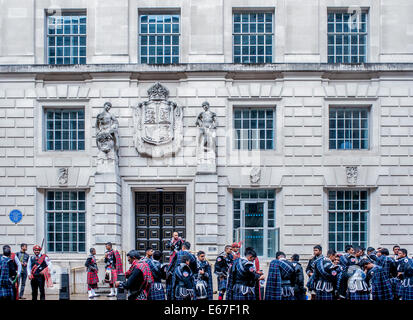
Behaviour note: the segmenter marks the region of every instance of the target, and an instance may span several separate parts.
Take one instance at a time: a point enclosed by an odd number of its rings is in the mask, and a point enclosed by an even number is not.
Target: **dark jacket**
[[[300,263],[296,261],[292,262],[295,272],[294,292],[294,296],[299,300],[305,300],[306,289],[304,286],[304,272],[302,267]]]
[[[120,284],[120,287],[124,288],[129,290],[130,294],[128,297],[128,300],[136,300],[140,293],[143,288],[144,281],[144,277],[142,271],[138,268],[134,268],[134,269],[128,279]]]

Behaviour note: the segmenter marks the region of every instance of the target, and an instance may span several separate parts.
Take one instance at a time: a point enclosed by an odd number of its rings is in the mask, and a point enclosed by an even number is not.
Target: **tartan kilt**
[[[99,281],[98,275],[97,271],[88,271],[87,274],[87,284],[89,285],[93,285],[98,283]]]
[[[248,293],[245,295],[244,295],[240,292],[233,292],[233,298],[232,300],[246,301],[249,300],[256,300],[255,295],[255,293]]]
[[[156,288],[154,285],[154,283],[150,288],[150,290],[148,296],[148,300],[166,300],[164,288],[162,284],[160,282],[160,288]]]
[[[12,297],[10,298],[14,299],[14,291],[12,285],[10,285],[6,287],[0,287],[0,297]]]
[[[226,290],[227,283],[227,279],[225,277],[223,278],[218,277],[217,279],[218,287],[218,291],[225,290]]]
[[[111,278],[109,282],[107,279],[103,280],[107,283],[114,284],[117,280],[117,270],[115,269],[110,269],[111,271]]]
[[[369,292],[365,291],[366,292],[361,291],[358,291],[354,292],[347,292],[347,299],[350,300],[369,300],[370,296]]]
[[[390,281],[392,289],[393,295],[396,299],[400,297],[401,295],[401,291],[402,287],[401,282],[398,278],[391,278]]]
[[[190,298],[185,298],[185,299],[182,297],[174,297],[174,300],[180,301],[193,300]]]
[[[405,287],[401,285],[400,294],[401,300],[413,300],[413,287],[409,286]]]
[[[333,290],[332,292],[328,292],[319,290],[316,290],[316,296],[315,300],[326,301],[330,301],[334,300]]]

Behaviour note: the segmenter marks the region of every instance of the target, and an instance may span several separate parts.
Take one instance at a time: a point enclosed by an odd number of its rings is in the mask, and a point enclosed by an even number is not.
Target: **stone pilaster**
[[[95,237],[94,241],[98,246],[109,241],[116,245],[119,250],[121,248],[122,240],[121,234],[122,230],[121,225],[121,180],[118,174],[114,173],[95,174],[95,192],[94,196],[95,202],[95,206],[94,210],[95,214]]]
[[[196,250],[203,250],[209,255],[214,255],[218,254],[217,250],[218,236],[218,179],[217,174],[197,174],[195,177],[195,244]]]

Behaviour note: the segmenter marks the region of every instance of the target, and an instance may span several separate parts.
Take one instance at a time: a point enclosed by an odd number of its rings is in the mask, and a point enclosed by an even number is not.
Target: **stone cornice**
[[[254,64],[200,63],[194,63],[192,64],[166,65],[126,64],[97,64],[75,65],[35,65],[31,64],[13,65],[0,65],[0,75],[11,74],[32,74],[48,76],[53,75],[82,75],[86,78],[94,78],[93,74],[116,73],[130,73],[131,78],[143,79],[156,74],[157,76],[182,79],[187,77],[186,73],[216,73],[227,78],[243,78],[248,79],[248,75],[254,75],[261,74],[263,78],[283,78],[283,74],[290,73],[297,74],[310,73],[314,76],[319,76],[325,78],[331,78],[338,74],[349,77],[363,74],[367,78],[375,78],[382,74],[398,76],[402,73],[413,76],[413,63],[379,63],[357,64],[304,63]]]

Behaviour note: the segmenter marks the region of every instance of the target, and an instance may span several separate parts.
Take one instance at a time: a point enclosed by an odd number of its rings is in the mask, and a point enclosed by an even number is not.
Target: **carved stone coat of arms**
[[[182,108],[175,103],[168,100],[169,91],[158,82],[149,89],[148,94],[149,100],[138,104],[134,111],[134,136],[135,146],[140,155],[150,157],[158,158],[176,154],[181,147],[183,139],[183,117]]]

